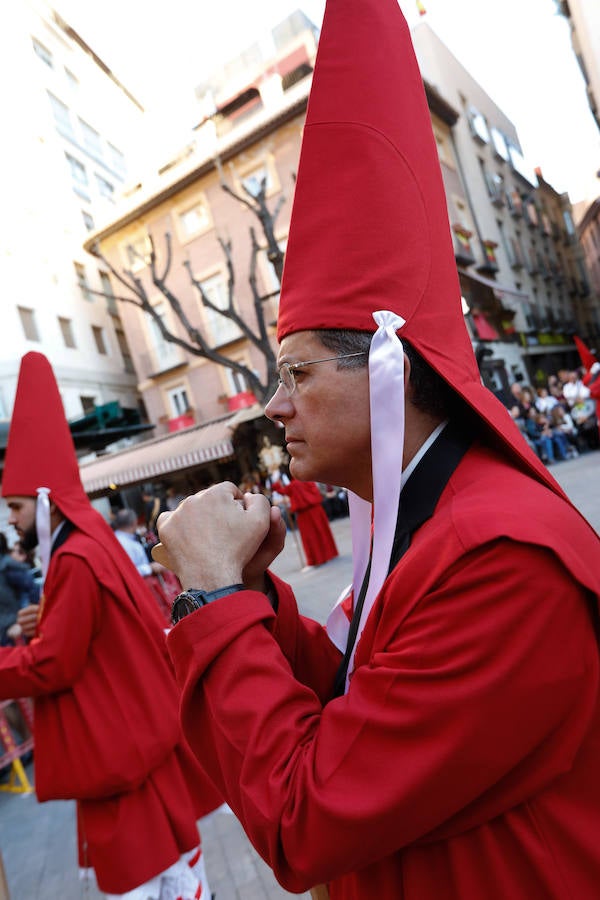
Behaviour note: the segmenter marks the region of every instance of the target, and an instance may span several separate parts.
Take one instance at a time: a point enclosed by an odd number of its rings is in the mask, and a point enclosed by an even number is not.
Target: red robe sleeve
[[[183,692],[181,709],[184,732],[194,752],[244,826],[249,838],[285,888],[296,893],[363,867],[422,839],[442,833],[462,816],[464,828],[493,818],[529,797],[569,769],[590,721],[598,685],[597,649],[583,592],[550,551],[501,539],[465,555],[401,622],[389,580],[369,662],[356,668],[348,694],[323,705],[316,693],[296,678],[291,665],[267,627],[275,616],[265,596],[248,591],[223,599],[190,615],[175,627],[167,640]]]
[[[54,564],[51,595],[46,599],[36,636],[25,646],[0,648],[0,699],[42,695],[64,690],[75,682],[83,670],[92,638],[99,625],[100,609],[99,585],[88,565],[77,556],[60,556]]]
[[[289,585],[270,572],[270,577],[278,596],[277,615],[270,625],[273,634],[290,665],[296,679],[312,689],[324,704],[330,697],[335,676],[341,661],[341,655],[328,636],[324,627],[314,620],[299,615],[293,591]]]

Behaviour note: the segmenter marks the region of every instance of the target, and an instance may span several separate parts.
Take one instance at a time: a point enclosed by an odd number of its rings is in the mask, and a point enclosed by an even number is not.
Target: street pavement
[[[39,805],[33,795],[0,793],[0,842],[12,900],[99,900],[102,896],[93,885],[83,886],[78,879],[76,862],[74,804],[69,802],[51,802]],[[234,815],[224,806],[200,821],[208,875],[217,900],[276,900],[293,896],[278,886],[271,872],[251,846]],[[285,549],[273,567],[276,573],[293,585],[301,611],[321,622],[325,621],[329,609],[341,591],[351,580],[351,545],[349,519],[333,521],[332,527],[340,553],[338,557],[321,567],[304,568],[296,543],[289,533]],[[567,494],[596,530],[600,533],[600,452],[594,451],[554,466],[551,471]],[[29,765],[26,770],[33,782],[33,766]],[[309,894],[301,894],[302,900],[308,900]]]

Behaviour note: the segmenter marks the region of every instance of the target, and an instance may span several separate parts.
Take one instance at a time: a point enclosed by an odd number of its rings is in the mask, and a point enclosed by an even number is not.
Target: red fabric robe
[[[277,481],[272,488],[290,498],[290,511],[295,515],[305,554],[307,565],[320,565],[339,555],[337,547],[325,512],[322,505],[322,496],[316,483],[293,480],[287,485]]]
[[[299,617],[289,587],[277,581],[279,604],[276,616],[264,595],[246,591],[220,600],[183,619],[167,639],[182,690],[182,718],[185,736],[283,886],[296,893],[326,881],[333,900],[597,900],[600,881],[600,755],[599,654],[588,602],[600,594],[598,541],[583,520],[563,500],[486,449],[474,445],[454,471],[431,518],[414,534],[410,547],[390,575],[371,612],[356,652],[356,665],[347,695],[331,700],[331,688],[340,657],[319,625]]]
[[[173,864],[183,852],[198,845],[197,818],[222,802],[182,742],[177,716],[177,691],[166,649],[162,616],[138,573],[130,562],[115,564],[113,556],[125,556],[75,530],[52,557],[45,585],[45,599],[36,637],[26,646],[0,649],[0,698],[31,696],[35,697],[36,790],[40,799],[71,796],[77,799],[80,865],[94,867],[101,890],[119,895],[149,880]],[[120,572],[130,564],[129,593]]]

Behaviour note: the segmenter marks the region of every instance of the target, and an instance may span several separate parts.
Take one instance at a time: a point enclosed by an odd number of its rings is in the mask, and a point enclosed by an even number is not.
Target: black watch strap
[[[173,602],[171,613],[171,620],[173,625],[177,624],[183,617],[215,600],[236,592],[246,590],[245,585],[240,583],[230,585],[211,591],[207,591],[191,589],[180,593]]]

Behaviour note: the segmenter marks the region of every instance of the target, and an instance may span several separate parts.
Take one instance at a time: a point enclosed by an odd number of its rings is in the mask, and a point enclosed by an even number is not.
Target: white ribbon
[[[42,487],[37,489],[36,518],[36,526],[38,541],[38,548],[42,566],[42,574],[44,581],[48,570],[50,560],[51,548],[51,530],[50,507],[49,496],[50,492],[49,488]]]
[[[404,326],[405,319],[388,310],[372,313],[378,328],[372,339],[369,356],[369,370],[373,498],[373,505],[349,491],[349,500],[352,536],[354,600],[356,604],[367,567],[371,548],[371,523],[373,518],[373,541],[369,581],[359,625],[357,636],[349,663],[346,687],[353,668],[355,649],[373,604],[387,576],[391,555],[399,506],[405,426],[404,403],[404,350],[396,332]],[[327,620],[327,629],[334,643],[339,647],[340,633],[343,629],[347,638],[349,624],[339,601]]]

